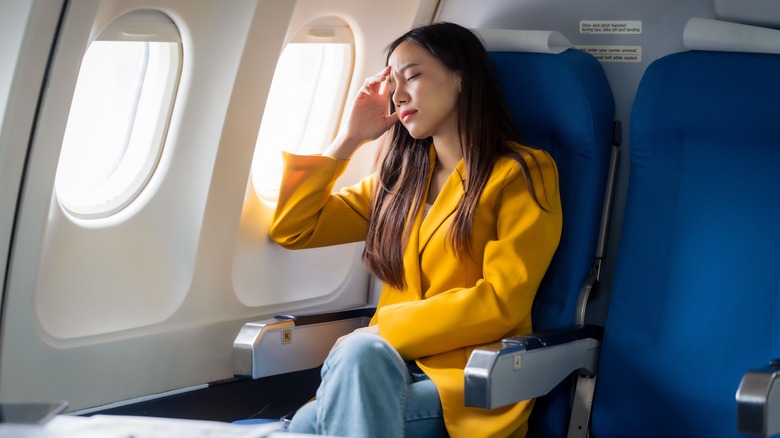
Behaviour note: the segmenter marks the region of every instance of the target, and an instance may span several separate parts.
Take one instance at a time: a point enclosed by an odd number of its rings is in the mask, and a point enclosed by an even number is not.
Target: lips
[[[402,122],[406,121],[406,120],[417,112],[416,110],[405,110],[400,113],[400,119]]]

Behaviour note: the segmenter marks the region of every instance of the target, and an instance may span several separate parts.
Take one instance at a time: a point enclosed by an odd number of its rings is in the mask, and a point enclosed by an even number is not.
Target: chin
[[[425,139],[431,137],[432,135],[430,132],[424,131],[418,128],[416,129],[413,127],[405,127],[410,136],[418,140]]]

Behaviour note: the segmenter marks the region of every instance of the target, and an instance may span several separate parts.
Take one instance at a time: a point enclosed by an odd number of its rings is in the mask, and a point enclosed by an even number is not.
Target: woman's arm
[[[331,193],[336,180],[346,168],[347,161],[323,156],[304,156],[285,153],[283,175],[278,201],[269,232],[271,239],[289,249],[296,249],[317,247],[361,241],[365,239],[370,203],[370,198],[374,180],[373,176],[368,177],[357,184],[343,189],[337,193]]]
[[[364,240],[370,205],[370,198],[374,179],[370,177],[356,185],[331,195],[336,180],[344,171],[350,157],[365,142],[378,138],[398,120],[395,113],[388,114],[389,90],[386,81],[391,67],[387,67],[376,75],[368,78],[353,101],[345,124],[331,144],[322,155],[302,156],[285,153],[283,175],[277,206],[269,233],[272,239],[279,244],[291,249],[316,247]]]

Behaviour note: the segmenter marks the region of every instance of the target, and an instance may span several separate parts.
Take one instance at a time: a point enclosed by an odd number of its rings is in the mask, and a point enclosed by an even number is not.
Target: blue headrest
[[[641,81],[632,112],[630,182],[601,360],[592,424],[594,436],[686,436],[731,437],[736,434],[735,394],[744,371],[762,366],[780,354],[780,201],[780,110],[776,109],[780,96],[780,55],[690,51],[670,55],[651,63]]]
[[[613,96],[601,65],[590,55],[578,50],[570,49],[558,54],[495,52],[491,55],[508,99],[516,123],[526,144],[548,151],[557,162],[563,214],[563,229],[559,247],[536,296],[533,317],[534,330],[541,330],[571,326],[574,322],[579,291],[594,262],[612,141],[614,106]],[[569,388],[564,383],[549,396],[538,400],[530,424],[529,436],[564,436],[568,418]]]

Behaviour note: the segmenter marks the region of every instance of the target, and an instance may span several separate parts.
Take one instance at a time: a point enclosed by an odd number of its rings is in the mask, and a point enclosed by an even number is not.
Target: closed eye
[[[420,76],[421,73],[417,73],[412,75],[406,79],[407,82],[412,80],[419,76]]]

